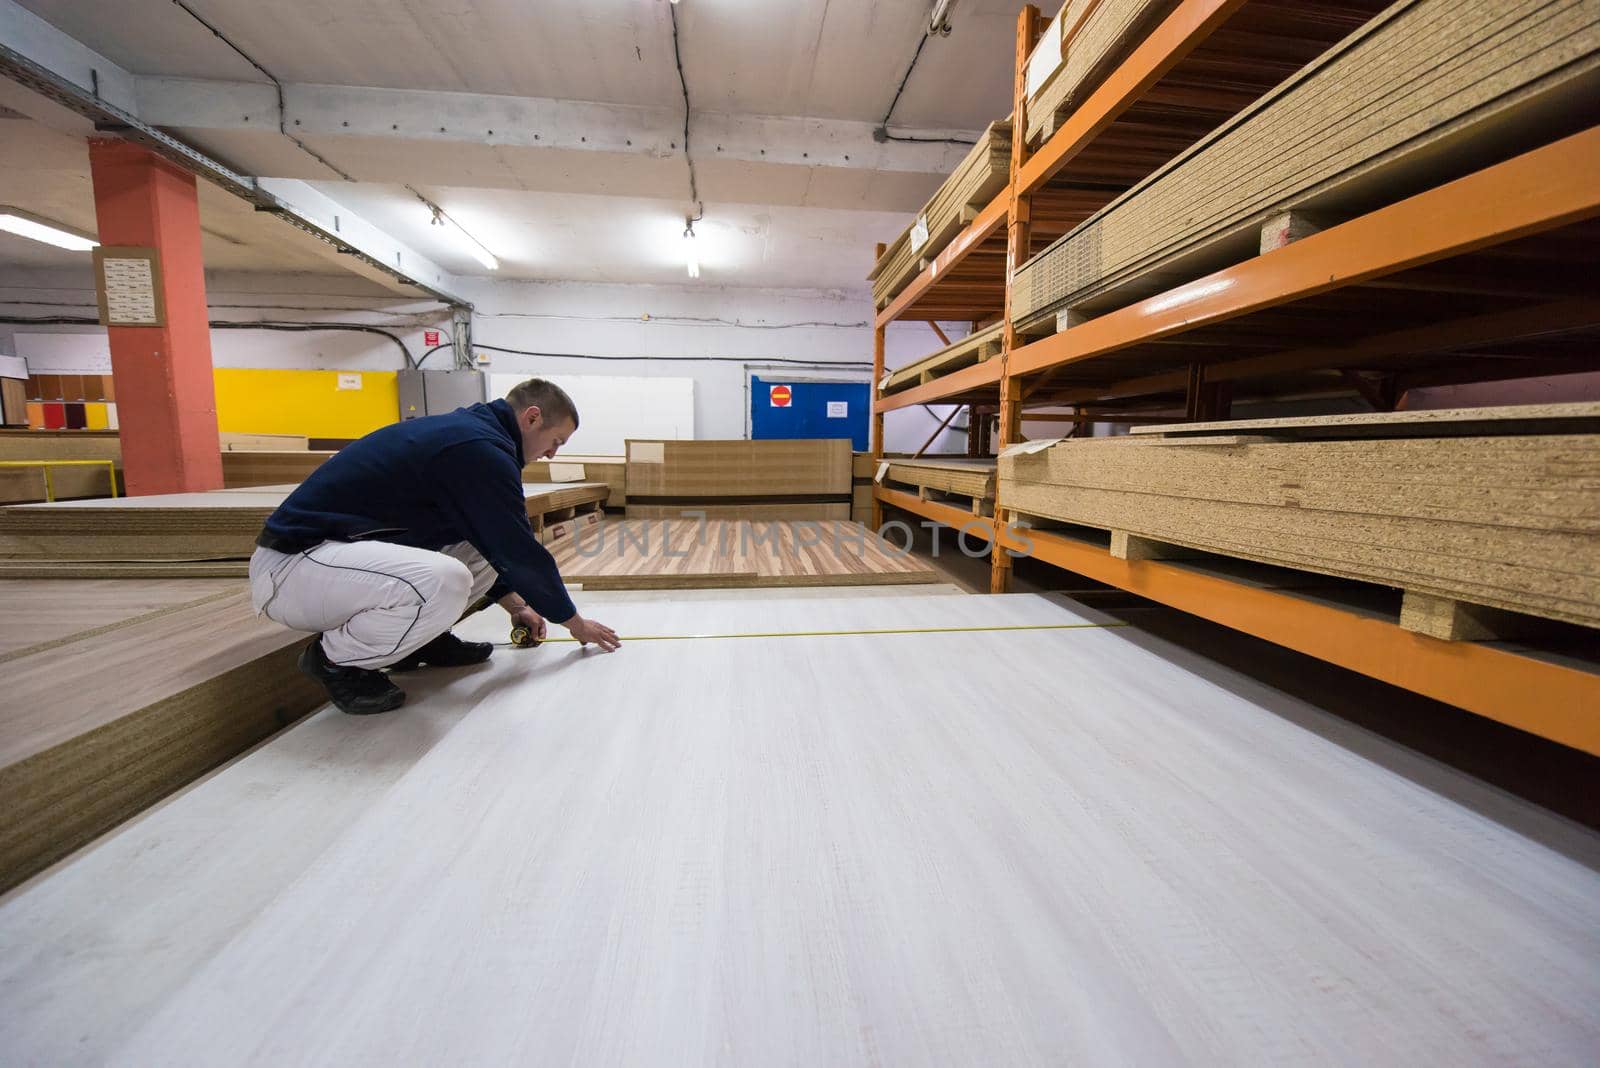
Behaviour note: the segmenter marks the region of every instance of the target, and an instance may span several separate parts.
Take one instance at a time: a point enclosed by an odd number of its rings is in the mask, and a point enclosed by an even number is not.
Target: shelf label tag
[[[889,470],[890,464],[887,460],[879,463],[874,479],[874,483],[881,483]]]
[[[911,249],[914,253],[919,251],[929,240],[929,232],[926,215],[919,215],[916,222],[910,232]]]

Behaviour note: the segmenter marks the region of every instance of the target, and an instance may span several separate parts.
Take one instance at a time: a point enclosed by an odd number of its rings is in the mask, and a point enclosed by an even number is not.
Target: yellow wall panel
[[[341,376],[348,381],[355,372],[265,369],[221,368],[214,370],[219,431],[232,433],[300,435],[323,438],[357,438],[398,420],[398,388],[396,372],[359,372],[360,389],[339,389]]]
[[[91,402],[85,405],[86,415],[86,429],[95,430],[101,430],[108,429],[109,425],[107,404],[103,403]]]

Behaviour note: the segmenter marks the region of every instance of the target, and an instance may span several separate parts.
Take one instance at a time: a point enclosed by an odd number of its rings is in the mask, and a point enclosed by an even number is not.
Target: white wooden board
[[[611,376],[591,375],[552,375],[547,378],[569,393],[579,411],[580,426],[562,451],[572,455],[621,456],[624,452],[627,438],[688,439],[695,438],[694,379],[690,377]],[[487,383],[490,399],[505,397],[512,388],[531,376],[512,374],[490,374]]]
[[[562,645],[499,653],[481,669],[406,676],[413,699],[400,714],[359,720],[323,712],[0,902],[0,1047],[17,1063],[306,1064],[487,1063],[646,1064],[1592,1063],[1600,1033],[1600,838],[1223,670],[1123,630],[1092,629],[632,642],[610,657]],[[958,597],[613,604],[603,617],[626,635],[1059,624],[1087,620],[1041,597]],[[491,609],[459,629],[504,641],[505,616]]]

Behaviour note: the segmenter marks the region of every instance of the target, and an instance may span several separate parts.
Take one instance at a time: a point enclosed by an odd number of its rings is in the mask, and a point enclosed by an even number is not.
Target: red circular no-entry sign
[[[790,407],[792,399],[792,391],[788,385],[772,385],[770,389],[770,400],[771,406],[779,408]]]

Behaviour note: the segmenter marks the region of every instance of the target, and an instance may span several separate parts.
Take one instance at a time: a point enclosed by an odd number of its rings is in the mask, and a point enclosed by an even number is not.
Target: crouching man
[[[473,600],[486,594],[542,639],[547,619],[565,627],[580,642],[610,652],[620,645],[614,631],[577,613],[551,555],[536,538],[526,515],[521,475],[525,462],[552,457],[578,427],[578,415],[568,394],[550,382],[533,378],[515,387],[506,399],[383,427],[340,451],[310,475],[267,519],[248,568],[255,610],[292,629],[318,633],[299,658],[300,670],[323,685],[334,703],[347,714],[383,713],[401,706],[405,696],[384,671],[476,664],[490,657],[492,644],[461,641],[449,631]]]

